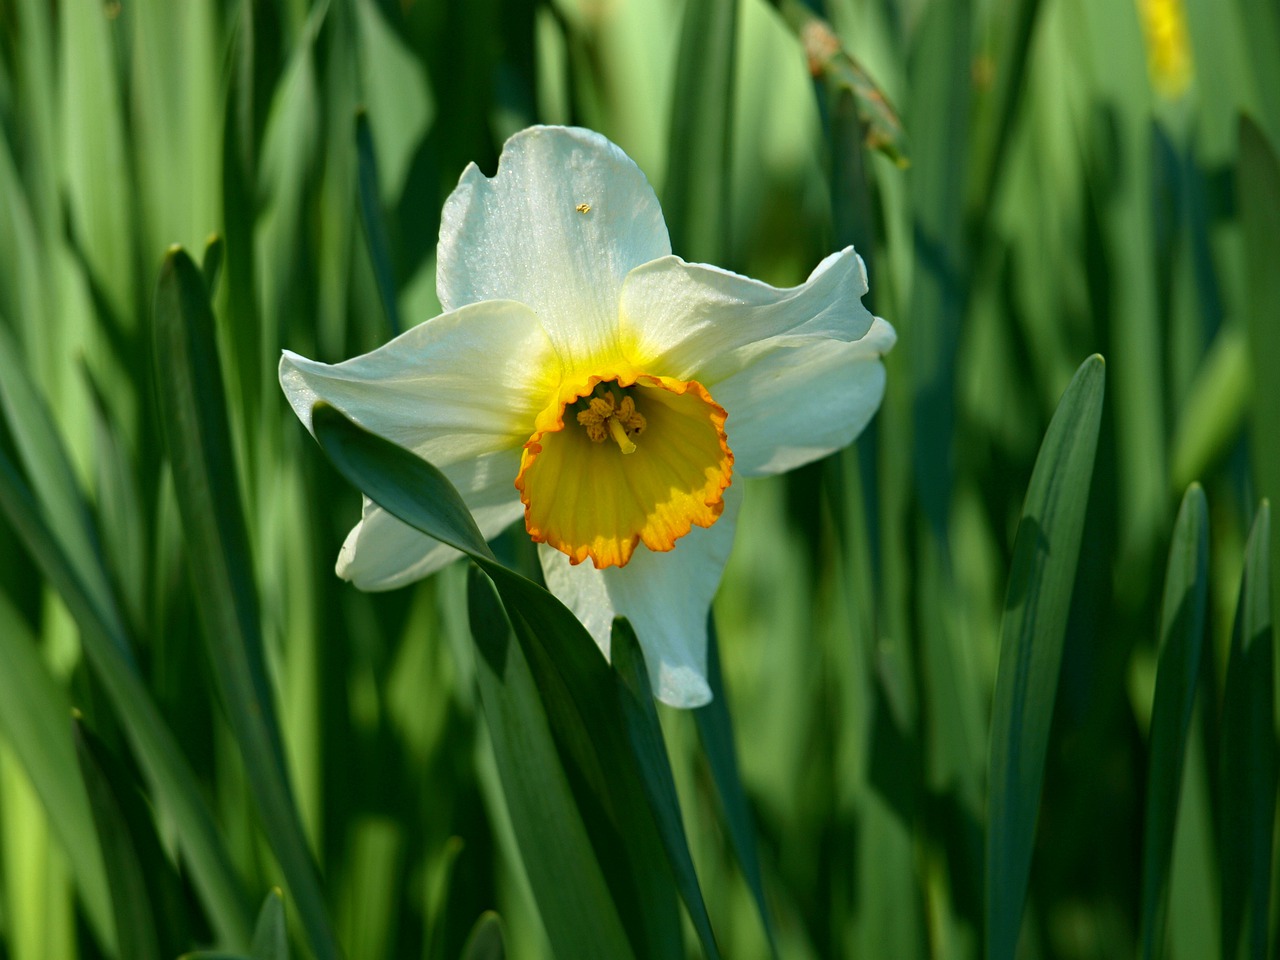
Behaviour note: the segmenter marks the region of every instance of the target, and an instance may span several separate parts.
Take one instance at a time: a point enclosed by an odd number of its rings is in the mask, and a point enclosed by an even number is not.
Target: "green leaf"
[[[1252,367],[1251,441],[1250,456],[1259,496],[1280,503],[1280,380],[1275,374],[1280,367],[1280,270],[1276,269],[1274,252],[1280,247],[1280,158],[1263,133],[1248,117],[1240,120],[1238,182],[1245,288],[1244,306],[1247,320],[1248,352]],[[1272,570],[1271,592],[1280,597],[1280,564]],[[1280,552],[1280,524],[1273,530],[1269,549]],[[1272,73],[1280,72],[1280,58],[1271,57]],[[1279,25],[1272,9],[1271,25]],[[1280,113],[1275,121],[1280,127]]]
[[[980,133],[974,160],[975,175],[972,182],[980,189],[975,198],[978,209],[995,211],[996,207],[992,202],[998,179],[1006,173],[1005,160],[1018,111],[1027,87],[1027,64],[1041,0],[1014,0],[989,19],[989,47],[987,68],[990,72],[991,82],[985,85],[974,83],[980,92],[975,108],[975,127]]]
[[[250,949],[253,960],[288,960],[289,955],[286,919],[282,891],[278,888],[273,888],[265,897],[258,916]]]
[[[47,580],[57,590],[80,629],[84,651],[121,720],[159,806],[170,817],[191,870],[192,879],[218,935],[230,944],[248,940],[249,916],[243,891],[201,792],[198,781],[137,672],[130,642],[100,566],[94,563],[93,553],[63,543],[46,521],[44,513],[4,446],[0,443],[0,507]],[[53,428],[49,429],[54,461],[68,462]],[[85,513],[84,503],[69,505],[70,512]],[[26,379],[20,366],[13,374],[15,381]],[[25,382],[21,392],[35,395],[29,383]],[[74,490],[73,479],[59,481]],[[85,576],[98,587],[86,587]]]
[[[391,513],[447,544],[471,556],[493,560],[493,555],[469,511],[454,487],[442,473],[432,465],[352,425],[342,413],[325,403],[317,403],[312,410],[312,423],[316,439],[341,473]]]
[[[1160,631],[1160,648],[1149,740],[1150,750],[1144,834],[1141,936],[1143,958],[1162,956],[1168,897],[1168,884],[1189,728],[1195,701],[1208,599],[1208,505],[1203,491],[1197,483],[1186,491],[1176,523],[1167,565]]]
[[[986,893],[987,955],[992,960],[1011,960],[1015,954],[1025,899],[1051,719],[1102,411],[1105,364],[1096,354],[1082,364],[1064,394],[1047,431],[1033,471],[1016,538],[1005,607],[990,741]]]
[[[912,335],[903,345],[908,353],[911,385],[914,391],[911,439],[915,472],[914,485],[936,541],[944,540],[954,485],[955,460],[957,352],[970,284],[965,226],[964,190],[967,179],[967,157],[955,147],[968,136],[964,121],[969,114],[971,57],[971,0],[958,0],[924,7],[912,62],[911,93],[906,105],[917,152],[908,179],[911,185],[911,229],[916,267],[909,301]]]
[[[404,330],[398,311],[395,281],[385,223],[381,206],[377,160],[368,117],[362,109],[355,117],[355,135],[357,148],[359,205],[370,258],[380,297],[392,336],[396,336]]]
[[[732,723],[724,688],[717,637],[713,617],[708,618],[707,679],[712,695],[711,702],[693,712],[711,773],[723,810],[731,844],[754,900],[773,955],[778,956],[776,933],[765,895],[762,873],[756,841],[756,832],[747,796],[740,777]]]
[[[1273,628],[1270,591],[1270,504],[1262,501],[1248,539],[1224,690],[1220,753],[1222,953],[1223,958],[1249,957],[1258,960],[1267,957],[1272,845],[1276,798],[1276,762]]]
[[[513,642],[511,629],[492,587],[476,569],[468,580],[468,599],[473,636],[482,655],[477,658],[476,674],[497,765],[522,857],[554,953],[566,957],[628,957],[633,955],[608,886],[569,785],[532,672],[519,643]]]
[[[116,772],[117,762],[106,756],[105,748],[82,725],[76,723],[76,750],[88,795],[111,887],[119,955],[140,960],[160,960],[161,950],[157,935],[157,925],[140,857],[135,847],[135,839],[122,807],[122,793],[130,788]]]
[[[17,344],[6,327],[0,324],[0,402],[24,471],[40,500],[39,514],[84,590],[100,610],[115,612],[109,580],[101,563],[98,539],[66,449],[51,413],[32,380]],[[131,658],[131,653],[122,647],[123,654]]]
[[[642,783],[674,876],[707,957],[718,958],[719,952],[688,845],[674,779],[670,766],[642,650],[634,631],[625,618],[616,618],[613,623],[610,649],[613,669],[619,681],[618,696],[629,739],[640,769]]]
[[[456,491],[437,469],[415,455],[356,426],[334,409],[318,403],[311,414],[316,439],[342,474],[384,509],[421,531],[468,554],[497,587],[558,748],[571,775],[569,781],[595,848],[620,853],[600,863],[631,943],[639,955],[661,957],[680,950],[681,937],[669,872],[614,693],[614,679],[607,663],[585,629],[561,603],[548,592],[496,562]],[[483,656],[491,658],[490,671],[501,677],[504,661],[499,647],[487,650],[481,642]],[[475,638],[500,636],[492,626]]]
[[[65,692],[55,681],[40,656],[34,636],[4,593],[0,591],[0,734],[12,749],[44,807],[53,830],[69,860],[92,928],[106,948],[117,942],[110,889],[84,782],[80,774],[70,731],[71,707]]]
[[[477,921],[470,933],[461,954],[461,960],[504,960],[506,954],[504,940],[504,929],[501,919],[497,913],[488,910]]]
[[[245,767],[266,835],[280,863],[313,950],[323,960],[341,955],[325,906],[319,879],[289,786],[272,694],[266,674],[258,602],[232,447],[212,312],[201,274],[183,250],[171,249],[165,260],[157,288],[153,331],[157,384],[164,430],[188,552],[187,557],[208,655]]]
[[[685,4],[676,68],[663,206],[674,252],[691,260],[722,262],[730,238],[729,205],[738,0],[701,0]]]
[[[1182,489],[1198,478],[1204,477],[1239,436],[1245,414],[1256,389],[1252,376],[1249,338],[1240,323],[1222,328],[1202,361],[1183,403],[1174,434],[1171,459],[1171,475],[1176,489]]]
[[[205,287],[211,294],[216,290],[221,274],[225,253],[226,244],[220,236],[213,235],[208,240],[201,266],[201,271]]]

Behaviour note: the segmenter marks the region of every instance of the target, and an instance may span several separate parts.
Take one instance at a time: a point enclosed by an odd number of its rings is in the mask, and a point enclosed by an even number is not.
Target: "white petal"
[[[826,340],[796,346],[774,345],[754,358],[748,367],[713,387],[714,398],[727,410],[726,433],[735,457],[735,474],[746,477],[787,471],[848,445],[865,427],[881,402],[886,376],[880,357],[891,349],[897,337],[889,323],[877,317],[871,329],[863,339],[850,343]]]
[[[512,302],[494,301],[466,307],[426,321],[372,352],[335,365],[313,361],[286,350],[280,363],[279,380],[297,416],[310,429],[311,405],[322,399],[367,429],[421,455],[439,467],[522,444],[533,431],[534,419],[553,393],[559,377],[559,363],[535,315],[525,306]]]
[[[383,510],[366,497],[362,519],[349,533],[340,551],[336,566],[336,573],[362,590],[379,591],[397,588],[428,576],[463,555],[458,551],[429,537]],[[486,540],[496,536],[523,514],[523,506],[516,497],[506,503],[475,508],[472,513]]]
[[[709,387],[740,369],[753,356],[758,342],[823,338],[852,342],[865,335],[874,320],[859,299],[867,290],[863,263],[851,247],[823,259],[804,284],[791,288],[779,288],[708,265],[687,263],[671,256],[635,269],[625,280],[621,304],[622,339],[636,367],[683,379],[696,379]]]
[[[504,146],[495,178],[487,179],[474,164],[467,168],[443,209],[436,275],[440,302],[447,309],[489,299],[516,299],[536,310],[566,365],[582,367],[616,346],[618,300],[623,280],[634,267],[670,253],[669,239],[656,196],[640,169],[616,146],[595,132],[574,128],[534,127],[514,135]]]
[[[668,552],[656,553],[640,547],[626,566],[596,570],[589,562],[573,566],[562,552],[542,545],[538,550],[548,587],[582,622],[608,657],[613,617],[626,616],[636,632],[644,653],[655,697],[670,706],[689,708],[705,705],[712,697],[706,678],[706,623],[710,606],[729,555],[741,497],[740,484],[725,490],[725,509],[720,519],[710,528],[695,528]]]

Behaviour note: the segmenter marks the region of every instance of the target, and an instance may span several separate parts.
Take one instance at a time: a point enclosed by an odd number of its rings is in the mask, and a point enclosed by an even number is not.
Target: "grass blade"
[[[1097,354],[1083,362],[1059,403],[1037,457],[1018,529],[1005,605],[990,745],[986,893],[987,955],[992,960],[1012,960],[1015,954],[1026,892],[1050,725],[1102,411],[1105,364]]]
[[[335,409],[318,403],[311,414],[316,438],[338,470],[377,503],[417,529],[467,553],[496,586],[504,606],[561,755],[574,774],[569,779],[595,848],[617,853],[601,863],[623,923],[637,955],[659,957],[680,951],[681,933],[667,864],[619,709],[609,666],[583,627],[561,603],[548,592],[496,562],[453,486],[435,467],[411,453],[354,425]],[[483,632],[491,638],[499,634],[492,624]]]
[[[1150,733],[1150,752],[1144,837],[1141,930],[1143,960],[1162,954],[1168,899],[1169,875],[1189,728],[1195,701],[1208,599],[1208,505],[1201,486],[1194,483],[1186,492],[1176,522],[1167,567],[1160,631],[1160,649]]]
[[[525,865],[553,951],[567,957],[632,956],[624,929],[562,765],[534,677],[490,584],[474,571],[467,586],[473,635],[479,652],[476,673],[500,776]]]
[[[699,0],[685,5],[675,77],[665,191],[663,206],[674,252],[688,259],[721,263],[730,237],[729,210],[732,132],[738,0]]]
[[[137,672],[127,634],[109,591],[87,588],[81,572],[95,570],[90,558],[78,553],[78,562],[71,560],[70,551],[49,526],[33,494],[5,449],[0,444],[0,507],[41,571],[60,596],[80,628],[85,655],[101,681],[123,724],[158,804],[173,821],[195,885],[219,938],[236,945],[248,941],[249,915],[243,891],[200,790],[198,781]],[[99,566],[93,578],[105,577]]]
[[[1273,823],[1276,803],[1276,755],[1274,713],[1274,655],[1270,589],[1270,504],[1262,501],[1245,548],[1245,560],[1227,669],[1222,720],[1220,794],[1222,881],[1222,957],[1234,959],[1240,956],[1261,960],[1267,956]]]
[[[122,778],[112,775],[118,764],[106,756],[105,748],[84,727],[77,723],[75,744],[80,767],[90,800],[93,819],[103,847],[103,855],[111,886],[119,955],[140,960],[160,960],[161,949],[157,934],[158,926],[139,853],[135,848],[135,839],[122,807],[125,800],[121,793],[130,787]]]
[[[682,897],[708,958],[719,958],[719,952],[688,845],[675,784],[661,730],[642,650],[633,629],[623,617],[613,623],[611,646],[612,666],[619,682],[618,695],[629,738],[640,767],[642,782],[664,847]]]
[[[213,317],[200,271],[183,251],[172,248],[164,262],[157,290],[154,323],[156,370],[167,447],[172,464],[193,582],[200,585],[195,593],[209,655],[267,835],[287,880],[314,952],[325,960],[342,955],[327,914],[319,881],[288,782],[282,746],[264,661],[260,615],[228,424]]]
[[[386,228],[381,207],[378,167],[374,144],[367,113],[363,109],[356,114],[355,129],[358,163],[358,175],[357,180],[360,210],[371,263],[392,338],[403,330],[397,302],[395,280]]]
[[[44,806],[52,828],[70,862],[92,928],[107,948],[116,941],[110,890],[98,836],[95,831],[86,789],[77,767],[75,750],[69,734],[70,705],[64,691],[60,688],[41,659],[34,637],[5,594],[0,592],[0,735],[11,747]]]
[[[505,949],[503,924],[498,914],[490,911],[480,917],[471,931],[461,954],[461,960],[504,960],[506,953]]]
[[[717,636],[714,627],[714,618],[708,620],[707,678],[713,696],[710,704],[693,711],[712,777],[723,808],[730,841],[754,900],[773,955],[778,956],[777,939],[771,912],[766,899],[756,839],[756,831],[746,793],[742,784],[734,741],[732,722],[724,689]]]
[[[286,920],[282,892],[276,888],[269,892],[264,900],[256,923],[250,951],[253,960],[288,960],[289,954]]]
[[[113,602],[108,578],[99,560],[100,546],[69,457],[53,418],[29,374],[17,345],[6,328],[0,325],[0,402],[15,446],[33,490],[38,492],[41,507],[40,514],[82,587],[100,610],[113,609]]]
[[[1238,191],[1242,225],[1246,316],[1253,385],[1251,427],[1253,474],[1260,496],[1280,503],[1280,379],[1274,375],[1280,364],[1280,271],[1276,271],[1274,253],[1280,243],[1280,158],[1260,128],[1246,117],[1241,119],[1239,133]],[[1273,569],[1270,587],[1273,596],[1280,596],[1280,564]],[[1272,531],[1271,552],[1280,551],[1280,524]]]

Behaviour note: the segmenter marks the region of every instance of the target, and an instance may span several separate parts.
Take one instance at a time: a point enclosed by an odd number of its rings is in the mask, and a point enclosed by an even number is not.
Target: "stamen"
[[[596,394],[588,398],[586,408],[579,411],[576,416],[577,421],[585,430],[590,440],[602,444],[611,435],[623,454],[634,453],[636,446],[630,437],[643,431],[647,425],[644,417],[636,411],[633,397],[624,394],[619,402],[614,394],[617,388],[599,385]]]

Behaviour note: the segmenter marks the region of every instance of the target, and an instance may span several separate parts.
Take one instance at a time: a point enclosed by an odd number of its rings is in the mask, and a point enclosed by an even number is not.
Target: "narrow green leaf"
[[[1251,399],[1256,394],[1252,376],[1249,338],[1241,323],[1223,327],[1217,335],[1200,365],[1190,386],[1174,432],[1171,459],[1171,476],[1176,489],[1184,488],[1199,477],[1204,477],[1239,436]]]
[[[1188,734],[1195,701],[1208,598],[1208,505],[1201,486],[1194,483],[1186,492],[1176,522],[1167,565],[1160,631],[1160,649],[1149,741],[1150,751],[1144,832],[1141,937],[1143,958],[1162,957],[1171,862]]]
[[[712,695],[712,702],[694,711],[699,734],[723,810],[731,844],[755,902],[762,925],[768,938],[772,955],[778,956],[776,933],[765,895],[762,873],[756,841],[756,832],[747,796],[740,776],[731,718],[724,689],[718,644],[713,617],[708,618],[707,679]]]
[[[250,950],[253,960],[288,960],[289,954],[286,920],[282,890],[274,887],[265,897],[257,919]]]
[[[718,958],[719,952],[688,845],[674,779],[670,766],[642,650],[633,629],[625,618],[616,618],[613,624],[610,650],[613,669],[619,681],[618,693],[621,710],[633,751],[638,762],[643,786],[674,876],[707,957]]]
[[[361,109],[355,117],[355,135],[357,148],[359,205],[370,258],[380,297],[392,336],[398,336],[403,329],[399,314],[394,273],[383,215],[376,153],[367,113]]]
[[[244,894],[199,787],[199,783],[138,674],[124,626],[109,591],[89,589],[81,576],[81,569],[93,569],[82,554],[75,564],[66,548],[46,522],[39,504],[4,448],[0,444],[0,507],[45,577],[58,592],[80,628],[86,657],[99,677],[124,726],[158,804],[172,820],[195,884],[219,937],[228,943],[248,942],[249,915]]]
[[[969,113],[971,57],[971,0],[957,0],[924,8],[915,45],[906,110],[913,129],[915,158],[907,177],[911,193],[911,233],[916,267],[909,300],[912,335],[904,345],[909,355],[910,382],[914,392],[911,440],[915,472],[914,486],[936,542],[944,542],[953,495],[955,468],[956,403],[959,339],[969,293],[970,276],[964,201],[968,157],[955,146],[967,139],[966,119]]]
[[[1224,691],[1220,754],[1221,761],[1220,792],[1222,883],[1222,957],[1233,959],[1240,956],[1263,960],[1268,954],[1271,863],[1276,796],[1276,762],[1273,628],[1270,591],[1270,503],[1265,500],[1261,503],[1248,540]]]
[[[496,562],[457,493],[439,471],[415,455],[354,425],[337,411],[317,403],[312,420],[316,438],[342,474],[385,509],[417,529],[468,554],[496,585],[532,676],[558,747],[575,774],[569,778],[595,846],[615,852],[601,864],[632,945],[640,956],[662,957],[680,949],[679,919],[666,861],[621,717],[608,664],[584,628],[562,604],[548,592]]]
[[[98,526],[102,533],[103,560],[129,623],[135,625],[143,622],[147,591],[147,553],[146,518],[133,457],[126,447],[124,431],[110,406],[99,377],[87,363],[80,368],[90,389],[97,485],[96,497]]]
[[[108,880],[84,782],[78,769],[69,724],[71,709],[65,691],[56,683],[40,656],[34,636],[4,593],[0,591],[0,735],[9,744],[43,804],[53,830],[69,860],[92,927],[106,949],[117,942]]]
[[[1096,354],[1082,364],[1064,394],[1047,431],[1033,471],[1016,538],[1005,607],[990,741],[986,892],[987,956],[992,960],[1012,960],[1015,954],[1026,892],[1052,714],[1102,411],[1105,364]]]
[[[547,934],[558,957],[628,957],[633,955],[608,886],[568,783],[533,675],[491,586],[478,570],[473,570],[468,582],[468,602],[473,635],[481,654],[477,659],[476,674],[497,765],[522,856]]]
[[[1041,0],[1012,0],[990,16],[990,42],[987,66],[992,81],[977,99],[975,127],[982,133],[976,149],[974,183],[982,190],[975,198],[975,205],[982,210],[994,210],[996,205],[992,203],[998,178],[1005,173],[1004,160],[1009,146],[1016,116],[1026,88],[1028,58]]]
[[[1252,367],[1251,441],[1250,458],[1259,496],[1280,503],[1280,380],[1275,371],[1280,368],[1280,270],[1276,269],[1274,253],[1280,246],[1280,157],[1261,129],[1246,116],[1240,120],[1239,143],[1238,188],[1244,268],[1248,352]],[[1273,570],[1270,586],[1273,596],[1280,596],[1280,563]],[[1280,553],[1280,524],[1272,530],[1271,551]],[[1280,58],[1272,57],[1271,71],[1280,73]],[[1270,23],[1280,29],[1273,11]],[[1280,114],[1273,118],[1280,129]]]
[[[738,6],[737,0],[701,0],[685,4],[671,108],[671,129],[663,205],[674,251],[688,259],[722,263],[730,235],[729,212],[731,158]]]
[[[205,288],[209,291],[211,296],[216,289],[220,278],[225,254],[226,244],[220,236],[212,235],[208,239],[201,267]]]
[[[325,403],[317,403],[312,410],[312,422],[317,440],[340,472],[350,480],[357,477],[364,493],[389,511],[439,540],[469,555],[493,560],[493,555],[465,504],[448,479],[433,466],[420,458],[400,456],[386,449],[386,443],[359,429],[350,429],[350,421],[339,411]],[[368,469],[366,461],[376,468]]]
[[[157,289],[153,330],[157,381],[164,430],[188,552],[188,560],[209,657],[249,779],[264,829],[285,875],[314,952],[324,960],[342,955],[328,917],[316,869],[289,786],[271,689],[266,674],[257,596],[229,429],[212,312],[200,272],[184,252],[173,248],[164,261]]]
[[[111,887],[119,955],[140,960],[159,960],[161,952],[157,934],[158,926],[144,877],[144,871],[139,855],[134,846],[134,838],[121,806],[120,790],[129,788],[107,770],[118,764],[103,756],[105,750],[81,724],[75,724],[77,756],[89,797],[93,820],[96,826]]]
[[[479,918],[470,933],[460,956],[462,960],[504,960],[506,953],[504,939],[504,929],[501,919],[497,913],[488,911]]]
[[[41,516],[81,585],[99,608],[105,610],[113,606],[109,581],[101,564],[98,539],[66,449],[51,413],[31,378],[18,346],[7,328],[0,324],[0,404],[26,475],[39,499]]]

